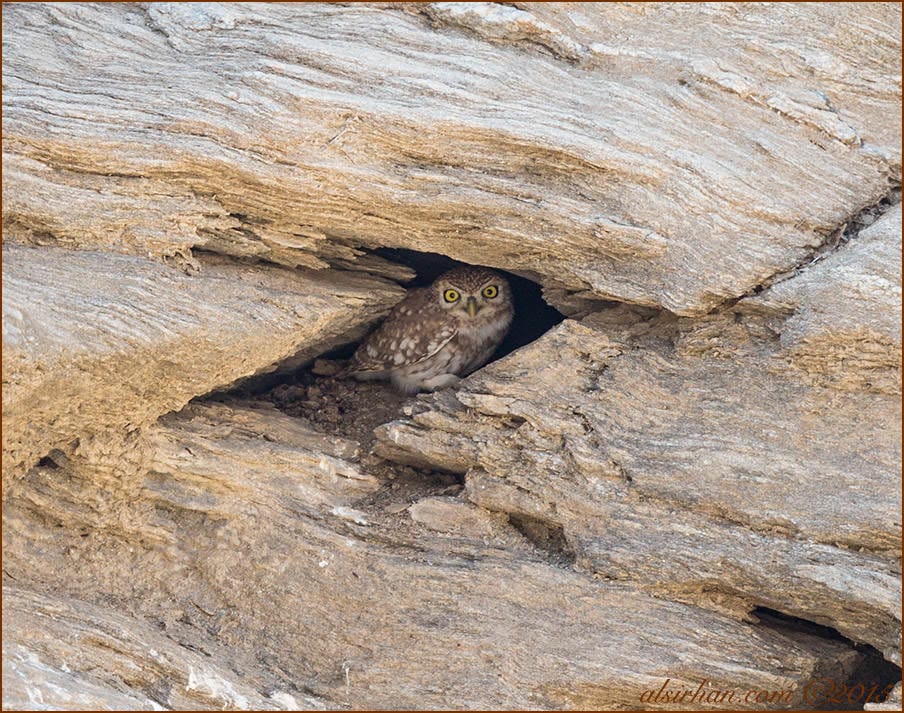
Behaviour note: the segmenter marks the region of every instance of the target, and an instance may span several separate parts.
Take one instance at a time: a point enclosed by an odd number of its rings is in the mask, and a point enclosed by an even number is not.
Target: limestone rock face
[[[821,709],[860,684],[865,695],[844,704],[876,710],[900,708],[901,629],[901,10],[898,4],[662,4],[452,3],[286,4],[9,4],[3,7],[3,706],[18,709],[652,708]],[[341,377],[341,360],[429,268],[444,258],[506,270],[562,313],[543,336],[509,351],[452,389],[411,397]],[[515,322],[539,334],[547,316],[524,308]]]
[[[4,105],[4,219],[30,241],[175,256],[196,248],[314,267],[355,262],[356,247],[405,247],[535,275],[546,285],[698,315],[796,266],[854,213],[882,198],[900,172],[900,7],[884,4],[867,13],[855,5],[822,9],[792,6],[715,6],[696,11],[678,5],[656,10],[604,5],[592,11],[440,3],[398,7],[155,3],[149,6],[11,6],[4,11],[7,41]]]
[[[901,297],[900,264],[902,211],[899,203],[874,224],[860,232],[857,240],[796,277],[776,284],[755,298],[745,302],[754,308],[761,306],[776,317],[786,360],[815,381],[851,391],[862,390],[901,394]]]
[[[477,707],[523,708],[629,706],[646,690],[662,686],[662,654],[685,661],[701,655],[725,685],[796,690],[792,701],[802,703],[802,688],[817,675],[840,676],[859,656],[844,644],[762,628],[692,606],[663,600],[621,582],[602,582],[551,562],[507,522],[461,502],[458,508],[471,512],[458,528],[440,527],[436,497],[424,499],[392,518],[371,509],[361,495],[374,492],[379,485],[337,454],[356,456],[344,442],[326,443],[274,410],[233,404],[190,408],[164,420],[147,437],[154,454],[140,485],[145,512],[134,510],[120,533],[125,542],[81,548],[80,567],[66,586],[88,593],[99,579],[108,585],[107,595],[125,601],[136,618],[162,616],[167,637],[192,644],[208,655],[204,675],[217,682],[244,652],[305,677],[305,691],[349,707]],[[167,707],[199,706],[190,678],[202,669],[191,655],[174,672],[171,652],[134,624],[107,621],[99,613],[72,602],[34,601],[15,593],[10,636],[22,658],[37,650],[57,668],[73,659],[70,651],[35,638],[30,620],[56,608],[63,611],[54,626],[61,629],[97,627],[118,632],[117,656],[105,656],[81,643],[69,645],[94,663],[94,678],[108,679],[130,656],[143,674],[132,686]],[[219,696],[232,707],[256,707],[247,691],[289,690],[278,669],[242,661],[243,686],[227,675],[210,697]],[[48,496],[62,482],[76,483],[88,474],[38,468],[29,475],[28,490]],[[104,571],[114,562],[142,575],[125,582]],[[21,538],[36,536],[28,518],[7,525]],[[48,502],[42,513],[74,524],[71,514]],[[157,652],[157,660],[132,642],[137,637]],[[409,520],[429,525],[408,530],[397,523]],[[25,674],[27,686],[42,687],[36,675]],[[27,564],[14,555],[10,564],[16,571]],[[193,573],[189,578],[171,577],[174,571]],[[643,629],[642,640],[623,645]],[[455,502],[445,501],[446,521]]]
[[[3,420],[3,467],[7,476],[20,472],[54,449],[67,447],[84,435],[102,430],[137,430],[169,411],[180,409],[193,397],[262,371],[289,357],[307,360],[356,333],[360,334],[404,294],[397,286],[374,278],[346,274],[298,273],[272,266],[243,267],[218,258],[206,263],[199,275],[189,276],[148,259],[110,253],[27,247],[12,242],[3,250]]]
[[[427,399],[424,412],[380,428],[378,452],[391,459],[465,473],[469,499],[491,510],[536,519],[561,529],[580,566],[612,579],[636,581],[663,595],[746,612],[759,605],[832,626],[848,636],[893,652],[900,642],[900,487],[893,474],[898,461],[901,420],[899,397],[868,393],[844,394],[799,382],[795,374],[769,369],[781,355],[754,348],[749,331],[758,327],[730,317],[687,324],[673,318],[642,320],[620,309],[578,322],[566,322],[530,346],[484,369],[459,391]]]
[[[6,586],[3,592],[4,608],[7,613],[4,622],[4,707],[8,709],[97,710],[160,710],[159,700],[164,699],[174,708],[193,709],[252,708],[256,710],[319,709],[325,707],[314,696],[296,697],[278,689],[264,697],[233,672],[211,661],[210,657],[177,644],[151,626],[82,601],[37,594]],[[128,683],[125,691],[114,683],[117,679]]]

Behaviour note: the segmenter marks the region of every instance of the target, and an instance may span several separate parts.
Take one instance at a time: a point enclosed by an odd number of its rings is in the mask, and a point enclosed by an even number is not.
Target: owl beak
[[[466,304],[466,309],[468,313],[471,318],[475,317],[480,309],[475,298],[472,296],[468,298]]]

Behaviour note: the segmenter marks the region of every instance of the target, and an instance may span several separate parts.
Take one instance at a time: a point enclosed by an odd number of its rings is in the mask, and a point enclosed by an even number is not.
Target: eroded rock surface
[[[826,680],[890,691],[901,659],[901,415],[900,4],[703,4],[376,3],[355,5],[174,3],[106,4],[7,4],[3,9],[3,228],[4,706],[28,708],[632,708],[658,705],[640,696],[665,684],[693,691],[702,683],[741,693],[730,708],[821,708],[833,702],[807,693]],[[534,280],[567,320],[473,375],[455,390],[408,398],[307,366],[313,358],[356,340],[399,299],[413,272],[378,248],[403,248],[500,268]],[[900,706],[900,687],[876,710]]]
[[[245,674],[237,674],[224,665],[224,656],[212,657],[208,651],[189,650],[146,623],[82,601],[27,592],[14,587],[4,587],[4,669],[3,684],[4,710],[161,710],[161,702],[175,709],[227,709],[285,710],[325,708],[322,702],[311,696],[297,697],[277,689],[264,696],[243,680]]]
[[[347,339],[359,336],[405,294],[396,286],[380,279],[346,274],[291,271],[274,266],[244,266],[216,258],[206,261],[199,272],[189,275],[144,258],[108,253],[29,247],[10,243],[3,249],[3,468],[8,478],[23,471],[53,449],[70,449],[80,436],[106,431],[136,431],[167,412],[179,409],[193,397],[270,368],[291,357],[303,362]]]
[[[894,394],[901,394],[901,228],[902,212],[899,204],[892,207],[876,222],[858,234],[857,239],[795,277],[776,284],[755,298],[743,302],[754,311],[761,306],[774,316],[774,329],[780,333],[784,356],[791,365],[810,376],[816,382],[847,390],[877,391]]]
[[[626,583],[600,581],[551,563],[503,519],[461,502],[467,527],[437,527],[436,498],[425,499],[393,517],[432,525],[408,531],[377,512],[371,517],[364,495],[376,485],[342,457],[318,462],[313,456],[321,449],[355,459],[352,445],[338,441],[325,448],[315,435],[270,408],[216,405],[193,406],[148,433],[151,457],[138,506],[124,511],[116,542],[92,535],[87,541],[72,534],[87,523],[49,501],[42,503],[43,515],[63,522],[58,549],[79,561],[78,573],[44,579],[55,588],[90,594],[100,579],[110,599],[135,617],[163,616],[159,632],[142,633],[144,625],[90,609],[76,615],[78,605],[15,594],[9,644],[60,667],[89,668],[79,657],[89,657],[97,679],[105,680],[131,660],[136,668],[130,687],[167,707],[202,707],[189,678],[200,662],[173,659],[171,640],[192,642],[206,654],[209,678],[222,680],[219,697],[235,707],[276,707],[264,692],[280,691],[296,697],[298,689],[343,706],[544,708],[632,706],[644,690],[661,686],[666,676],[690,686],[694,675],[662,670],[667,660],[706,659],[709,673],[727,687],[793,690],[794,702],[800,702],[804,685],[820,676],[843,676],[861,656],[842,643],[806,636],[790,636],[691,606],[655,598]],[[88,487],[92,465],[88,463],[34,469],[22,487],[44,494],[67,480]],[[118,639],[108,655],[74,640],[62,646],[53,632],[74,626],[87,638],[95,626]],[[25,540],[37,535],[33,519],[7,520],[7,535]],[[4,565],[14,577],[30,565],[15,546]],[[30,620],[53,608],[62,613],[47,633]],[[243,653],[266,665],[243,666],[241,684],[225,671],[243,661]],[[132,574],[126,581],[111,568],[127,567]],[[446,521],[455,505],[445,500]]]
[[[566,323],[534,345],[488,369],[455,396],[445,393],[412,420],[381,428],[378,452],[393,459],[466,473],[469,498],[492,510],[533,517],[561,526],[584,567],[617,579],[639,580],[665,594],[747,610],[758,604],[822,622],[891,652],[898,645],[900,633],[900,487],[895,475],[901,414],[897,397],[860,394],[856,399],[813,390],[776,377],[755,366],[763,359],[705,359],[673,353],[679,332],[658,325],[659,339],[630,340],[610,327],[596,328],[590,324]],[[730,331],[734,320],[726,320],[722,330]],[[565,386],[564,374],[578,376]]]
[[[884,196],[900,171],[900,7],[772,5],[650,9],[605,4],[588,11],[540,6],[521,10],[488,3],[397,6],[154,4],[148,6],[12,5],[5,9],[4,221],[26,240],[158,255],[183,254],[195,248],[313,267],[356,264],[357,247],[404,247],[532,274],[548,285],[667,309],[680,314],[701,314],[800,264],[854,213]]]
[[[822,262],[753,299],[731,311],[696,320],[646,315],[621,307],[562,324],[535,343],[482,370],[457,393],[446,392],[426,399],[422,413],[379,429],[378,452],[395,460],[467,474],[468,497],[491,510],[535,518],[562,528],[582,567],[615,579],[637,581],[662,594],[743,613],[761,605],[835,627],[853,639],[870,643],[900,662],[901,416],[899,382],[900,328],[887,316],[900,302],[900,208],[893,209],[871,229]],[[819,339],[831,372],[826,380],[820,363],[801,359],[801,346]],[[837,364],[848,351],[865,356]],[[780,311],[763,317],[763,305]],[[863,290],[863,284],[877,284],[883,289]]]

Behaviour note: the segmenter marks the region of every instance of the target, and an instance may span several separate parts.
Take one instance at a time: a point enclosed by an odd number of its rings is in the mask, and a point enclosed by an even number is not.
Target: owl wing
[[[433,293],[424,289],[413,292],[394,308],[385,321],[358,347],[347,370],[350,375],[380,372],[396,367],[413,365],[432,357],[450,342],[459,331],[455,325],[441,325],[442,313],[435,305]]]

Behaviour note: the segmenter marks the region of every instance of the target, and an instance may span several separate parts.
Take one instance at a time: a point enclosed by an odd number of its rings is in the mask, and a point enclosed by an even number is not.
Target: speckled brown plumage
[[[456,268],[440,276],[428,287],[411,290],[404,300],[397,305],[383,323],[359,347],[352,359],[348,373],[360,379],[389,379],[397,388],[410,393],[449,386],[486,363],[506,334],[511,323],[513,312],[509,283],[499,273],[485,268],[469,267]]]

